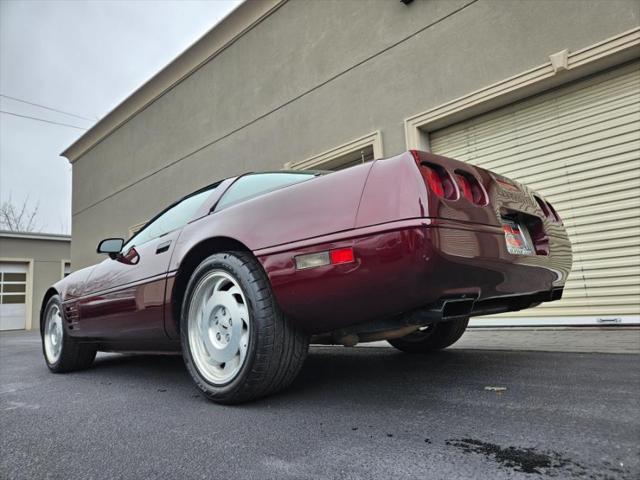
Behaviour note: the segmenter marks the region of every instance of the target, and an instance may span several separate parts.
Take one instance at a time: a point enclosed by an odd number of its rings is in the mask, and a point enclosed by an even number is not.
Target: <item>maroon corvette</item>
[[[310,342],[351,346],[359,342],[386,340],[401,351],[422,353],[444,348],[461,338],[470,317],[520,310],[560,298],[572,263],[571,246],[561,220],[553,206],[540,195],[507,178],[469,164],[423,152],[412,151],[387,159],[370,162],[337,172],[287,171],[256,173],[225,179],[191,194],[165,209],[129,240],[107,239],[99,243],[97,252],[109,255],[102,263],[77,271],[51,287],[42,301],[41,322],[43,351],[47,365],[54,373],[89,367],[98,351],[182,352],[189,374],[209,399],[222,403],[238,403],[272,393],[289,385],[301,368]]]

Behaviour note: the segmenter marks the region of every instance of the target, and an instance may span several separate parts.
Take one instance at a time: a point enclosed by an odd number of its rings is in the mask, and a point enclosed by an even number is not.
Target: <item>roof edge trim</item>
[[[284,4],[288,0],[245,0],[205,34],[137,89],[61,153],[72,164],[85,153],[160,97],[187,78]]]

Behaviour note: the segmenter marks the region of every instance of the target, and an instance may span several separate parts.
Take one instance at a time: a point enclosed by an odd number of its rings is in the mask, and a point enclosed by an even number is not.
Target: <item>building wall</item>
[[[41,302],[48,287],[61,279],[63,275],[63,262],[70,260],[70,240],[31,239],[23,238],[8,238],[0,236],[0,260],[7,261],[14,259],[33,261],[33,279],[27,278],[27,282],[32,282],[31,287],[32,296],[31,300],[31,326],[34,330],[39,328],[39,311]]]
[[[73,163],[73,231],[72,258],[74,269],[97,262],[95,247],[100,238],[127,234],[130,227],[150,217],[170,201],[217,179],[251,170],[282,168],[285,163],[310,157],[376,130],[381,132],[385,157],[406,149],[403,126],[405,118],[543,63],[549,55],[564,49],[576,50],[638,26],[639,14],[636,0],[517,1],[503,0],[417,0],[406,6],[398,1],[377,0],[338,1],[289,0],[234,43],[92,148]]]

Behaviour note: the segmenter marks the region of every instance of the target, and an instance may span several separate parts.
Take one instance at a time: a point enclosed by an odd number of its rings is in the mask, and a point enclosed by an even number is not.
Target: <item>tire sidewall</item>
[[[46,365],[51,370],[55,372],[59,370],[65,353],[65,349],[68,341],[68,334],[66,328],[66,323],[63,316],[62,329],[63,335],[61,345],[61,350],[57,361],[53,363],[50,362],[46,352],[45,343],[45,338],[47,326],[47,320],[49,312],[53,305],[57,305],[62,317],[62,305],[58,295],[53,295],[48,301],[44,310],[44,314],[42,319],[41,336],[41,346]]]
[[[186,367],[199,388],[212,399],[221,399],[235,392],[244,385],[251,371],[251,367],[254,363],[260,337],[260,318],[256,310],[257,298],[250,270],[244,265],[242,260],[231,253],[218,253],[207,257],[193,272],[187,285],[181,310],[180,323],[181,346]],[[232,276],[238,283],[245,297],[249,314],[250,332],[246,356],[239,372],[233,379],[223,384],[214,384],[207,380],[199,371],[193,359],[189,342],[188,327],[188,314],[193,294],[202,278],[212,270],[221,270]]]

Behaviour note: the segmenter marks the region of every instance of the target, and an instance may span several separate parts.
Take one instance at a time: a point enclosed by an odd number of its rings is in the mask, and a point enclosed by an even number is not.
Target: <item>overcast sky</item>
[[[58,1],[0,0],[0,95],[0,110],[84,128],[88,128],[229,13],[242,0],[218,0]],[[38,227],[42,232],[69,233],[71,229],[71,165],[59,154],[86,130],[47,123],[0,113],[0,199],[5,202],[9,197],[20,205],[27,197],[32,207],[39,204]],[[71,113],[78,116],[65,115],[7,98],[12,97]]]

